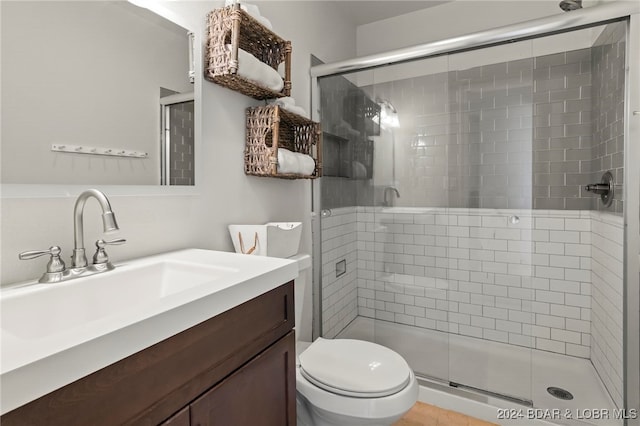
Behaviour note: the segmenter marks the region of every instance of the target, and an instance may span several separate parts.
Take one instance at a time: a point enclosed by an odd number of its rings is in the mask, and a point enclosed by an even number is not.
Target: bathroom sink
[[[0,395],[0,414],[4,413],[187,329],[266,292],[295,278],[298,272],[295,262],[283,259],[195,249],[188,249],[116,264],[116,270],[53,284],[40,284],[35,281],[0,289],[1,342],[0,375],[3,391]]]
[[[237,269],[171,260],[159,260],[148,264],[138,264],[128,265],[109,272],[63,283],[38,285],[39,288],[30,288],[8,294],[1,299],[2,330],[18,337],[27,339],[51,336],[78,328],[86,327],[88,323],[153,304],[159,300],[191,289],[198,286],[206,285],[208,290],[215,291],[225,286],[228,277],[238,272]]]

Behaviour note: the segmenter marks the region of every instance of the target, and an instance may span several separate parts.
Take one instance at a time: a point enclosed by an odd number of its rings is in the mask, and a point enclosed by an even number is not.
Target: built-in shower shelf
[[[325,149],[323,156],[324,176],[339,177],[351,179],[371,179],[373,175],[373,141],[369,139],[363,139],[360,137],[352,140],[327,132],[323,132],[323,137]]]
[[[323,132],[324,150],[323,156],[324,162],[324,176],[350,178],[350,166],[352,159],[352,148],[349,139],[327,132]]]
[[[149,154],[146,152],[117,148],[101,147],[78,145],[52,144],[50,151],[77,154],[83,154],[120,157],[135,158],[148,158]]]
[[[348,139],[330,132],[323,131],[323,135],[325,138],[329,138],[333,141],[339,142],[342,143],[348,143],[349,141]]]

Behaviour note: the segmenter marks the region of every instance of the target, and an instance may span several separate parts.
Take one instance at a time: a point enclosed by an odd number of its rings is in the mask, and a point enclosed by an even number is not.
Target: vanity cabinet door
[[[227,378],[193,402],[190,406],[191,426],[296,426],[295,355],[295,339],[292,331]]]
[[[190,426],[190,414],[189,407],[185,407],[177,413],[165,421],[158,426]]]

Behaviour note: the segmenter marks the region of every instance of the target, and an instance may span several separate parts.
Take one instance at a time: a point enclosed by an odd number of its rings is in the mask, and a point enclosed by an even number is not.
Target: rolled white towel
[[[289,111],[301,116],[305,118],[309,118],[309,117],[305,109],[295,104],[295,99],[291,97],[281,97],[268,102],[278,105],[283,108]]]
[[[283,148],[278,148],[278,172],[284,174],[293,174],[312,175],[315,170],[315,160],[310,156],[300,153],[293,152]]]
[[[282,107],[287,110],[301,116],[305,118],[309,118],[309,117],[305,109],[299,106],[295,105],[287,105]]]
[[[357,179],[365,179],[367,176],[367,169],[365,165],[358,161],[353,161],[352,164],[352,176],[350,177]]]
[[[229,6],[239,2],[241,9],[242,9],[268,29],[273,30],[272,25],[270,21],[266,17],[262,16],[257,5],[255,5],[243,2],[240,2],[233,0],[225,0],[225,6]]]
[[[289,96],[285,97],[282,97],[274,100],[274,102],[282,106],[288,105],[295,106],[296,103],[294,98]]]
[[[279,173],[285,174],[298,173],[299,165],[298,158],[294,155],[295,153],[283,148],[278,148],[278,166],[277,168]]]
[[[259,85],[270,89],[276,92],[280,92],[284,87],[284,81],[277,71],[259,60],[249,53],[241,49],[238,49],[238,74],[248,80],[250,80]],[[231,45],[227,43],[226,48],[230,51],[231,49]]]
[[[339,136],[347,136],[345,137],[353,136],[357,137],[360,136],[360,132],[352,128],[352,126],[344,120],[341,119],[341,122],[337,125],[334,126],[334,132]]]
[[[311,156],[304,154],[300,153],[296,153],[298,157],[299,167],[299,174],[306,175],[312,175],[315,170],[315,160]]]

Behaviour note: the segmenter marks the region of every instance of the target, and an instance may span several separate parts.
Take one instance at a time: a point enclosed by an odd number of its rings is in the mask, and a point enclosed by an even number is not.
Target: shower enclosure
[[[515,26],[361,59],[312,67],[314,112],[322,122],[324,134],[324,176],[314,187],[314,308],[316,337],[368,339],[390,347],[405,357],[425,386],[452,391],[499,406],[551,409],[545,419],[560,423],[636,424],[638,403],[638,207],[639,189],[637,133],[631,105],[638,107],[637,50],[637,12],[617,6],[574,12],[570,23],[565,15]],[[610,172],[611,185],[603,176]]]

